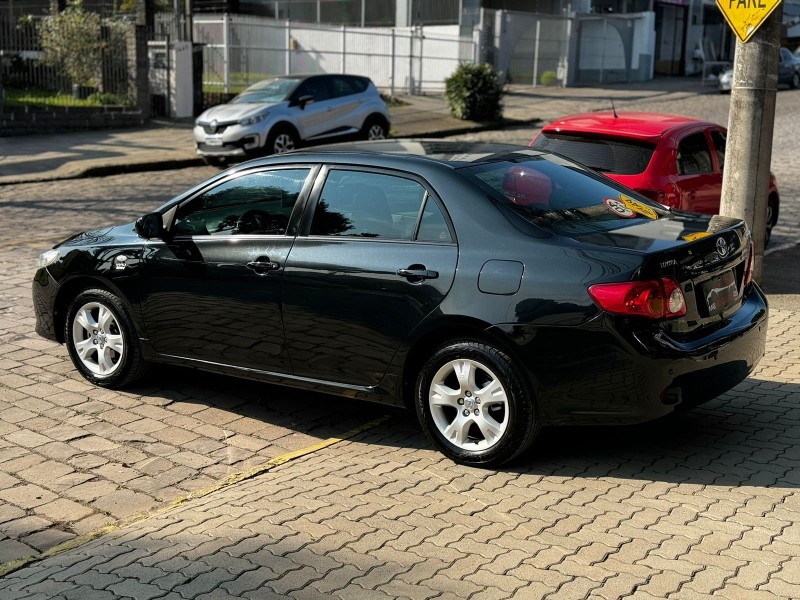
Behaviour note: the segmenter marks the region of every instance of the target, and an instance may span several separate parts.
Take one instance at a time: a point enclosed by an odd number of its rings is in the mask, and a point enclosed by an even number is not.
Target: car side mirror
[[[141,236],[147,239],[162,238],[165,233],[163,226],[163,222],[161,214],[157,213],[151,213],[141,217],[136,221],[135,226],[137,233]]]
[[[303,95],[298,98],[297,103],[300,106],[301,110],[305,108],[306,105],[314,102],[314,97],[311,95]]]

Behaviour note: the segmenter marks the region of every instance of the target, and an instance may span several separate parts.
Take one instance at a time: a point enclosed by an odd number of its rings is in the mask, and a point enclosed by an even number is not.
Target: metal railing
[[[369,76],[378,87],[393,94],[402,92],[416,94],[444,90],[444,80],[450,76],[464,56],[475,57],[475,41],[458,36],[458,26],[446,26],[403,28],[358,28],[272,20],[260,16],[222,15],[196,15],[193,20],[193,41],[204,44],[204,90],[208,92],[236,93],[255,81],[274,76],[301,73],[348,73]]]

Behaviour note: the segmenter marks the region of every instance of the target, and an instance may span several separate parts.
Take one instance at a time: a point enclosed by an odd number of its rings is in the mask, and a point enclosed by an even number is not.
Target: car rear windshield
[[[669,214],[665,207],[649,200],[598,174],[559,156],[528,150],[505,155],[489,162],[462,168],[458,170],[494,200],[500,208],[520,222],[551,230],[562,235],[581,235],[589,233],[615,230]]]
[[[302,79],[285,78],[260,82],[248,88],[234,98],[230,103],[269,103],[280,102],[286,100],[299,84]]]
[[[604,138],[589,135],[569,134],[550,132],[544,132],[536,138],[532,147],[558,153],[595,170],[603,172],[621,175],[631,175],[643,173],[650,161],[655,149],[655,145],[645,142]]]

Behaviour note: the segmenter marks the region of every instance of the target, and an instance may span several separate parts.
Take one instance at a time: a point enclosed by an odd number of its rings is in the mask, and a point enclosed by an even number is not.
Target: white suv
[[[194,135],[197,151],[207,162],[224,163],[230,158],[241,158],[289,151],[299,146],[301,142],[356,136],[366,139],[382,139],[388,136],[390,124],[386,105],[369,77],[337,74],[325,75],[284,76],[259,82],[247,88],[228,103],[211,108],[202,113],[195,122]]]

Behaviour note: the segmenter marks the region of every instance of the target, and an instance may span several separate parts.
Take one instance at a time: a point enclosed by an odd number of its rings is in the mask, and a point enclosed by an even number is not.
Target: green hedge
[[[502,95],[502,87],[497,73],[490,64],[471,64],[465,63],[460,65],[450,77],[445,80],[445,97],[452,115],[459,119],[483,122],[499,120],[502,116],[502,104],[500,100]]]

